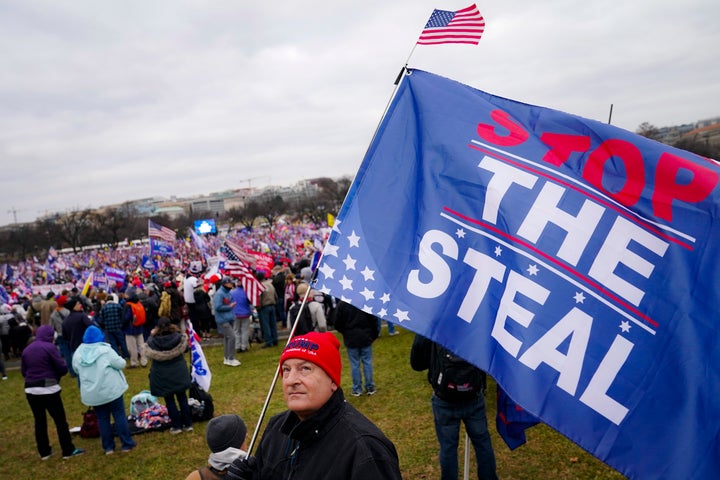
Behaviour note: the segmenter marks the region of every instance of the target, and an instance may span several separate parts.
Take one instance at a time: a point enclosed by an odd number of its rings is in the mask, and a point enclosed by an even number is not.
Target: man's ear
[[[336,385],[334,381],[332,382],[331,383],[331,391],[334,392],[338,389],[338,385]]]

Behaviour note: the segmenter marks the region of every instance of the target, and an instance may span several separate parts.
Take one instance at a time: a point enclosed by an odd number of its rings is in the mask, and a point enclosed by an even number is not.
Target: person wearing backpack
[[[287,316],[289,324],[289,328],[292,329],[295,322],[297,322],[293,335],[293,337],[303,335],[314,330],[313,320],[309,305],[310,301],[306,302],[305,308],[302,308],[302,301],[299,299],[295,299],[288,310]]]
[[[311,316],[311,320],[308,331],[315,330],[321,332],[327,331],[327,320],[323,303],[324,301],[324,295],[320,291],[313,289],[306,283],[299,283],[296,289],[297,303],[300,304],[305,296],[308,289],[311,289],[307,296],[306,309]],[[295,317],[294,315],[290,321],[295,321]],[[296,335],[300,334],[296,330]],[[295,315],[297,315],[296,311],[294,311]]]
[[[439,456],[442,480],[458,480],[458,447],[461,420],[474,447],[477,466],[477,479],[482,480],[497,480],[496,462],[487,423],[484,393],[486,376],[484,372],[455,355],[451,351],[424,337],[416,334],[411,350],[410,359],[411,367],[417,371],[428,370],[427,378],[433,389],[433,395],[431,400],[436,433],[439,444]]]
[[[130,368],[138,367],[138,356],[140,360],[139,363],[143,368],[147,366],[148,361],[144,351],[144,326],[146,319],[146,313],[144,307],[140,302],[137,294],[130,294],[124,307],[123,320],[123,331],[125,335],[126,344],[130,357]]]

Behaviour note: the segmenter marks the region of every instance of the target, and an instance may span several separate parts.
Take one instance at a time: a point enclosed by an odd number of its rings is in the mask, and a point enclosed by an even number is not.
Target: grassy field
[[[133,478],[182,479],[195,468],[206,463],[208,452],[204,438],[205,423],[196,424],[194,432],[173,436],[166,432],[155,432],[135,436],[138,446],[132,453],[104,456],[99,439],[74,438],[77,446],[86,450],[86,455],[67,460],[61,458],[51,419],[50,437],[56,454],[47,461],[41,461],[35,447],[32,416],[23,391],[23,381],[18,370],[9,370],[9,380],[0,382],[0,479],[129,479]],[[436,479],[440,477],[437,461],[437,446],[429,400],[431,391],[424,372],[413,372],[409,366],[409,352],[413,333],[400,329],[401,334],[393,337],[383,336],[374,345],[375,381],[379,391],[374,397],[348,397],[349,401],[378,425],[395,444],[399,454],[404,479]],[[510,452],[494,430],[495,406],[495,385],[491,384],[486,395],[491,433],[497,459],[499,477],[503,479],[620,479],[624,477],[545,425],[539,425],[528,430],[528,444]],[[237,413],[244,418],[251,433],[255,429],[279,356],[280,348],[262,349],[255,344],[250,352],[239,356],[243,366],[235,368],[222,365],[222,346],[206,347],[205,351],[213,373],[211,390],[214,400],[216,414]],[[85,407],[81,404],[76,381],[66,377],[62,381],[64,405],[71,427],[80,425]],[[130,387],[125,396],[126,408],[132,395],[148,388],[147,369],[129,369],[126,373]],[[284,409],[281,389],[278,384],[268,410],[268,418]],[[350,377],[346,354],[342,349],[343,364],[342,387],[349,393]]]

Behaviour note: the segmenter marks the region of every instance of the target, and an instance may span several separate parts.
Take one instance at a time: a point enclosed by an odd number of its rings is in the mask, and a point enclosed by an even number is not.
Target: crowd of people
[[[194,431],[188,399],[192,376],[186,358],[188,343],[186,323],[191,320],[200,341],[222,336],[224,366],[235,367],[242,365],[236,355],[247,352],[254,338],[266,349],[278,346],[278,330],[289,330],[297,317],[294,335],[279,354],[284,398],[288,409],[270,420],[255,455],[246,456],[246,427],[238,416],[221,416],[207,426],[206,433],[210,456],[207,464],[188,478],[268,479],[273,478],[314,478],[319,468],[330,478],[401,478],[395,445],[369,420],[346,401],[341,386],[340,343],[331,328],[341,333],[351,368],[351,396],[373,395],[377,392],[373,377],[372,344],[381,332],[380,319],[312,288],[311,254],[319,247],[315,236],[293,236],[292,248],[283,248],[277,236],[259,237],[257,232],[234,240],[249,250],[256,248],[274,254],[275,265],[268,271],[253,272],[265,289],[254,303],[240,281],[224,272],[208,269],[208,264],[182,240],[177,242],[174,259],[164,258],[157,270],[142,268],[140,251],[131,248],[124,252],[136,259],[118,261],[118,252],[83,253],[87,258],[114,259],[113,266],[126,268],[126,280],[103,287],[73,283],[70,289],[63,283],[44,283],[46,293],[20,294],[16,276],[5,278],[5,291],[13,294],[2,297],[0,328],[4,359],[20,358],[27,399],[33,413],[37,451],[43,461],[53,456],[47,431],[46,411],[54,420],[64,459],[85,453],[71,442],[61,396],[60,378],[66,374],[78,379],[82,403],[97,411],[102,449],[107,455],[116,452],[115,436],[120,439],[120,452],[131,452],[136,444],[130,433],[123,396],[128,388],[123,369],[149,367],[149,393],[163,399],[170,419],[169,434]],[[485,428],[477,459],[484,469],[478,478],[494,478],[495,465],[486,424],[477,419],[485,416],[481,391],[460,407],[472,410],[475,430]],[[457,451],[457,439],[447,432],[468,419],[458,415],[450,427],[440,425],[436,394],[433,401],[444,478],[453,478],[452,450]],[[325,453],[328,447],[336,451],[342,444],[342,453],[330,458]],[[210,238],[211,249],[221,245],[221,239]],[[69,259],[59,255],[54,261],[66,266]],[[285,230],[286,234],[297,235],[298,228]]]

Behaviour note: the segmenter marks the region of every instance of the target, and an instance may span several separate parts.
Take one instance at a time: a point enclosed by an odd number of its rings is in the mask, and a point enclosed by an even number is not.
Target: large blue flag
[[[317,287],[362,309],[437,341],[491,374],[519,405],[622,473],[633,478],[720,479],[720,341],[717,312],[720,301],[716,280],[720,271],[720,169],[713,161],[640,137],[619,128],[556,111],[501,98],[416,69],[403,79],[351,188],[323,253]]]

